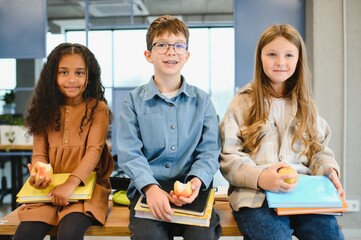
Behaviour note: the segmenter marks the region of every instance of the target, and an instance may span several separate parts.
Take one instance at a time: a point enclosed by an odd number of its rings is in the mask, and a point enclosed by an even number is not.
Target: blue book
[[[316,207],[342,207],[342,201],[334,185],[328,177],[324,176],[319,176],[299,175],[298,182],[295,188],[292,192],[287,192],[285,193],[266,191],[266,197],[268,204],[270,208],[293,208],[309,207],[307,208]]]

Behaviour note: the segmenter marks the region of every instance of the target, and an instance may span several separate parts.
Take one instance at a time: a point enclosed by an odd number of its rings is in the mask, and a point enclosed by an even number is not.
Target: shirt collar
[[[144,87],[145,94],[144,95],[144,100],[148,100],[153,98],[157,95],[162,98],[162,94],[161,93],[157,87],[154,82],[153,75],[150,80]],[[182,83],[178,93],[177,96],[183,93],[184,94],[187,96],[191,97],[195,97],[196,95],[193,90],[186,82],[184,76],[181,75],[181,79]]]

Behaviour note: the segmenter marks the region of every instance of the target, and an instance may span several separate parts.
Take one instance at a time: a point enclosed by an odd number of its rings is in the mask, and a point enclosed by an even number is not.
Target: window
[[[183,69],[182,73],[185,77],[187,83],[194,85],[209,93],[210,93],[210,62],[212,61],[211,57],[209,35],[209,28],[200,28],[198,29],[190,29],[189,48],[190,56],[188,61],[185,65]]]
[[[218,116],[222,118],[230,101],[233,96],[234,90],[234,28],[222,28],[190,28],[190,40],[189,45],[190,57],[182,72],[188,83],[197,86],[210,94],[216,109]],[[147,62],[144,56],[144,52],[146,49],[146,30],[142,29],[128,30],[113,30],[91,31],[88,34],[88,47],[95,55],[102,69],[102,80],[103,84],[106,88],[106,97],[110,106],[112,106],[112,89],[137,87],[149,81],[153,71],[153,65]],[[86,36],[84,31],[69,31],[65,35],[64,40],[68,42],[85,44],[86,40]],[[52,36],[48,38],[48,55],[55,46],[61,42],[61,38]]]
[[[230,102],[233,97],[234,93],[235,84],[234,77],[235,69],[234,52],[234,32],[233,28],[215,28],[210,30],[210,48],[209,52],[212,53],[210,57],[211,61],[209,65],[210,69],[210,91],[217,113],[221,119],[225,113]]]
[[[146,60],[144,56],[144,52],[146,49],[146,30],[118,30],[114,32],[114,87],[130,87],[139,86],[149,81],[153,70],[153,66]]]
[[[0,98],[2,99],[5,93],[7,93],[9,89],[14,89],[16,86],[16,60],[14,59],[0,59],[0,71],[1,75],[0,86]],[[0,106],[4,105],[5,103],[4,101],[0,101]],[[2,106],[1,108],[0,113],[1,115],[3,112]]]
[[[1,74],[0,89],[14,89],[16,86],[16,59],[0,59],[0,70]]]

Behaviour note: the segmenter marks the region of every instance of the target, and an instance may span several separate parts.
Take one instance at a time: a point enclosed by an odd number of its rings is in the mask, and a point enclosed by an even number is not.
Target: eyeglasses
[[[151,49],[155,49],[155,51],[159,54],[166,54],[171,46],[174,50],[176,54],[181,55],[185,53],[188,49],[188,45],[184,43],[180,42],[179,43],[171,44],[163,42],[154,42],[149,50],[150,51]]]

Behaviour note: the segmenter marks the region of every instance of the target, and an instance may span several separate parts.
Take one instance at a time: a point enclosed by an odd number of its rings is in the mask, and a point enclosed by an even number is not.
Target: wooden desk
[[[113,205],[112,201],[109,201],[109,210],[106,222],[104,226],[94,226],[89,227],[85,234],[87,236],[130,236],[130,232],[128,228],[129,220],[129,210],[127,206]],[[237,225],[234,219],[228,202],[216,202],[214,206],[215,206],[215,211],[219,214],[220,218],[220,223],[222,227],[222,236],[242,236],[238,229]],[[8,236],[14,235],[15,232],[19,224],[19,221],[17,213],[18,209],[16,209],[2,219],[0,219],[0,239],[9,239]],[[53,236],[56,235],[57,228],[53,228],[48,234]]]
[[[17,206],[16,199],[16,195],[20,189],[23,184],[23,157],[31,158],[32,152],[32,145],[0,145],[0,158],[5,162],[9,159],[11,166],[11,188],[6,190],[3,189],[2,195],[6,195],[9,191],[11,194],[11,204],[13,211]]]
[[[3,151],[32,151],[33,147],[32,145],[0,145],[0,150]]]

